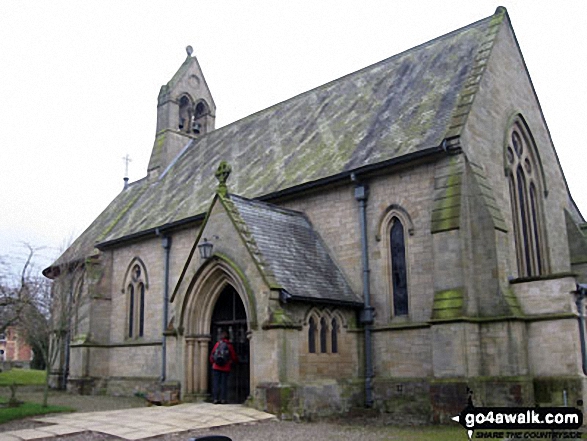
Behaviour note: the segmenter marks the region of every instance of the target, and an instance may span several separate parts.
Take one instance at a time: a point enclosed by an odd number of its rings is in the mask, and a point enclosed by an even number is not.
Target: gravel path
[[[234,441],[306,441],[310,440],[331,441],[376,441],[405,440],[406,429],[386,427],[379,425],[341,424],[329,422],[297,423],[289,421],[267,421],[263,422],[226,426],[221,428],[192,431],[163,435],[149,438],[149,441],[186,441],[193,437],[207,435],[222,435],[229,436]],[[78,434],[54,438],[63,441],[120,441],[120,438],[106,434],[91,432],[83,432]],[[44,425],[28,419],[17,422],[0,425],[0,430],[4,431],[38,427]]]
[[[423,429],[430,434],[429,428],[422,428],[391,427],[378,418],[351,418],[337,420],[302,423],[287,421],[269,421],[221,427],[216,429],[207,429],[170,434],[149,438],[154,441],[186,441],[192,437],[216,434],[229,436],[235,441],[305,441],[309,440],[366,441],[411,440],[430,439],[420,431]],[[70,406],[81,412],[121,409],[145,406],[144,400],[139,398],[128,398],[105,396],[81,396],[58,392],[50,392],[49,404]],[[55,438],[63,441],[120,441],[120,438],[102,433],[86,432]],[[29,418],[0,425],[0,432],[39,427],[46,425]],[[17,396],[20,400],[41,402],[42,391],[18,391]],[[462,431],[457,429],[448,439],[452,439]],[[447,428],[438,428],[440,432]]]

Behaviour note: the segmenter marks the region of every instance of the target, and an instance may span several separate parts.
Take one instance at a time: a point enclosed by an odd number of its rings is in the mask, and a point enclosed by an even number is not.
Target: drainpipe
[[[164,266],[164,280],[163,301],[162,346],[161,382],[166,381],[166,338],[165,333],[168,321],[169,290],[169,274],[170,264],[169,266],[171,245],[172,241],[170,236],[163,236],[160,231],[156,228],[156,234],[162,237],[162,246],[165,251]]]
[[[368,196],[368,189],[367,185],[359,183],[355,175],[351,174],[351,180],[356,184],[354,193],[355,197],[359,204],[360,215],[359,217],[361,233],[361,251],[362,255],[363,287],[364,306],[361,312],[360,320],[364,327],[365,363],[365,407],[369,408],[373,406],[372,380],[373,376],[372,342],[373,308],[370,303],[370,288],[369,275],[370,273],[368,255],[367,232],[366,208]]]
[[[579,328],[581,349],[582,361],[582,366],[583,374],[587,376],[587,353],[586,349],[585,326],[585,316],[584,311],[583,302],[587,294],[587,284],[577,284],[577,290],[572,293],[576,295],[575,303],[577,307],[578,313]]]
[[[69,291],[67,323],[67,330],[65,333],[65,359],[63,371],[62,375],[60,379],[60,383],[59,387],[63,390],[67,390],[67,382],[69,373],[70,363],[70,343],[71,337],[72,315],[72,309],[75,285],[73,276],[71,276],[71,282]],[[59,332],[61,332],[61,324],[60,326]],[[82,277],[86,277],[85,276],[82,272]],[[48,359],[46,363],[49,363]]]

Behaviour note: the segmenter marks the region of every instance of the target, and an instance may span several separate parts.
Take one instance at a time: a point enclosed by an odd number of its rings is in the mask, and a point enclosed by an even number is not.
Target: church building
[[[463,410],[470,390],[476,406],[555,406],[587,399],[584,338],[573,293],[587,278],[587,225],[572,199],[506,9],[500,6],[491,16],[222,127],[215,129],[216,107],[201,68],[189,46],[187,58],[158,95],[156,135],[146,177],[129,184],[45,273],[68,304],[69,317],[56,324],[61,352],[52,369],[52,381],[80,394],[144,395],[154,390],[175,390],[183,401],[209,400],[211,391],[210,349],[226,330],[239,358],[230,375],[229,400],[285,416],[314,417],[368,406],[397,417],[408,415],[439,423]]]

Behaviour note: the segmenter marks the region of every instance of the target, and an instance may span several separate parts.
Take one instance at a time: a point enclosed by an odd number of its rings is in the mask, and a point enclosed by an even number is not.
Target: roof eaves
[[[436,156],[459,153],[461,149],[458,143],[450,142],[444,142],[438,146],[420,150],[384,161],[355,168],[330,176],[266,194],[250,199],[256,201],[267,202],[285,197],[290,197],[312,189],[341,182],[345,180],[350,180],[351,175],[363,175],[377,172],[388,167],[402,165],[415,161],[423,159],[431,159]],[[145,230],[133,233],[109,240],[97,243],[96,248],[103,250],[114,247],[142,238],[154,235],[156,230],[164,231],[169,231],[186,226],[193,223],[199,222],[205,218],[206,213],[200,213],[193,216]],[[247,200],[241,196],[236,196],[238,197]]]
[[[189,225],[197,223],[203,220],[207,214],[203,213],[199,213],[199,214],[176,221],[163,224],[160,226],[133,233],[110,240],[101,242],[96,244],[95,247],[100,250],[104,250],[115,247],[124,243],[135,241],[150,236],[156,236],[158,231],[160,233],[169,232],[178,229],[184,228]]]
[[[322,304],[337,305],[350,307],[358,309],[364,306],[363,302],[358,301],[354,301],[335,299],[325,297],[321,298],[309,297],[293,295],[288,292],[284,290],[280,290],[280,299],[283,303],[296,302],[311,303],[318,304]]]

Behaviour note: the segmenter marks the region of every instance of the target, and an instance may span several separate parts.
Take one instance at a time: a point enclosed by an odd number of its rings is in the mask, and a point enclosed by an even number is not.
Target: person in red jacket
[[[227,403],[227,391],[228,377],[230,373],[232,364],[239,361],[233,346],[228,339],[228,333],[225,331],[221,331],[221,338],[214,346],[211,352],[209,359],[212,364],[213,384],[213,400],[214,404],[218,404],[220,402],[223,404]]]

